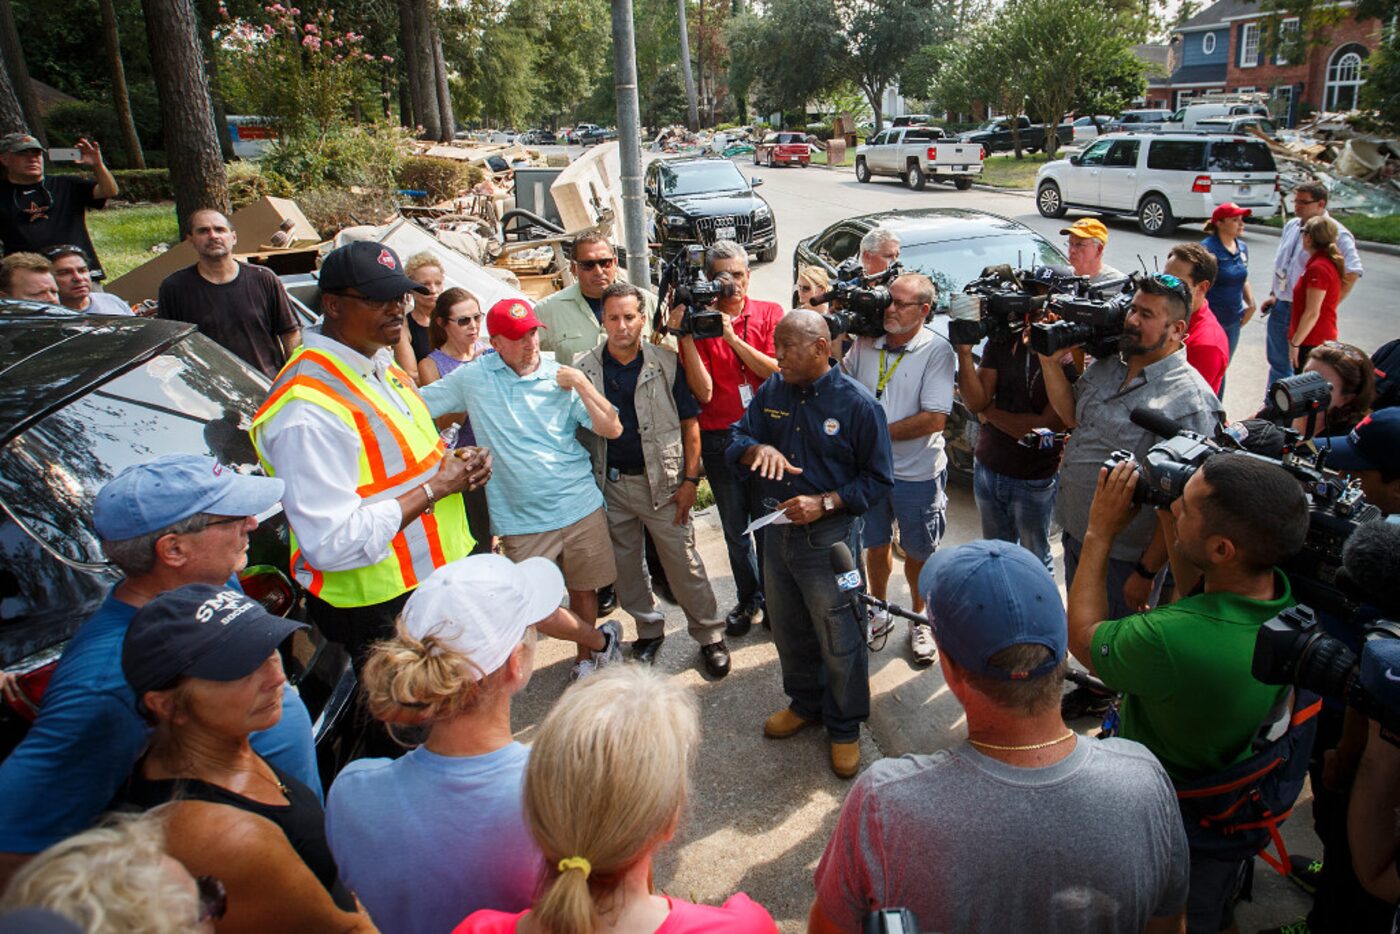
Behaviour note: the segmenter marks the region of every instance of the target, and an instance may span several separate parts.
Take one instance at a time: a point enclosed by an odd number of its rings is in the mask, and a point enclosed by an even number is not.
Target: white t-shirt
[[[857,339],[845,355],[842,365],[846,372],[875,394],[890,424],[923,411],[950,414],[953,405],[956,368],[956,355],[949,341],[925,325],[907,344],[896,350],[884,350],[886,337]],[[892,442],[894,476],[897,481],[925,481],[933,479],[946,468],[943,433],[939,431],[924,437]]]

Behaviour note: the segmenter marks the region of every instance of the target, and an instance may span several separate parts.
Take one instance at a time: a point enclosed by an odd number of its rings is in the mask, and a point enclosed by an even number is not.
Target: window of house
[[[1278,65],[1286,65],[1291,64],[1286,53],[1289,46],[1296,42],[1300,26],[1300,21],[1297,17],[1284,19],[1279,26],[1274,63]]]
[[[1242,26],[1240,36],[1239,68],[1257,67],[1259,56],[1259,23],[1247,23]]]
[[[1364,82],[1362,67],[1367,50],[1358,44],[1350,44],[1341,47],[1334,52],[1329,62],[1324,93],[1324,109],[1331,111],[1345,111],[1357,108],[1360,87]]]
[[[1272,90],[1272,99],[1269,105],[1270,114],[1282,125],[1290,125],[1294,90],[1293,85],[1277,85]]]
[[[1206,32],[1202,39],[1202,52],[1206,55],[1210,55],[1214,53],[1216,48],[1216,35],[1212,32]]]

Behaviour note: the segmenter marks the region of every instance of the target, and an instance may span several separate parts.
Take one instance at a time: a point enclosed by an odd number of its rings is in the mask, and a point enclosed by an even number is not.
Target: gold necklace
[[[988,743],[968,738],[969,743],[980,748],[1009,752],[1018,751],[1029,751],[1047,748],[1067,741],[1077,735],[1073,730],[1068,730],[1066,734],[1056,739],[1034,744],[1018,745],[1003,745]]]

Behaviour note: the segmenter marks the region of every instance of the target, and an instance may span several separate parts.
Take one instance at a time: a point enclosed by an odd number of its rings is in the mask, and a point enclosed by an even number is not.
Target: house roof
[[[77,99],[45,83],[31,78],[30,83],[36,97],[41,114],[46,115],[52,107],[57,104],[76,100]]]
[[[1227,21],[1234,18],[1256,14],[1260,12],[1258,3],[1253,0],[1218,0],[1218,1],[1190,18],[1175,28],[1172,32],[1187,32],[1200,31],[1221,26]]]
[[[1169,81],[1164,83],[1174,86],[1209,84],[1221,84],[1225,82],[1227,73],[1227,65],[1224,61],[1216,64],[1194,65],[1179,68],[1171,74]]]

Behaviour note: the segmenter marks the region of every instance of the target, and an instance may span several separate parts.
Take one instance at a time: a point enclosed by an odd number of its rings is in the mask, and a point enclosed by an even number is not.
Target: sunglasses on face
[[[1318,201],[1309,199],[1301,199],[1295,198],[1295,205],[1309,205],[1319,203]]]
[[[481,321],[483,315],[479,314],[468,315],[447,319],[458,326],[464,327],[477,324]]]
[[[413,300],[409,297],[414,293],[406,293],[398,298],[383,300],[374,300],[362,295],[343,291],[327,293],[340,297],[353,300],[363,305],[385,313],[403,309]]]
[[[592,271],[596,269],[611,269],[616,262],[616,257],[603,258],[588,260],[580,260],[576,261],[578,266],[583,270],[588,271]]]
[[[215,876],[201,876],[195,879],[198,892],[199,906],[198,923],[222,920],[227,912],[227,894],[224,884]]]

